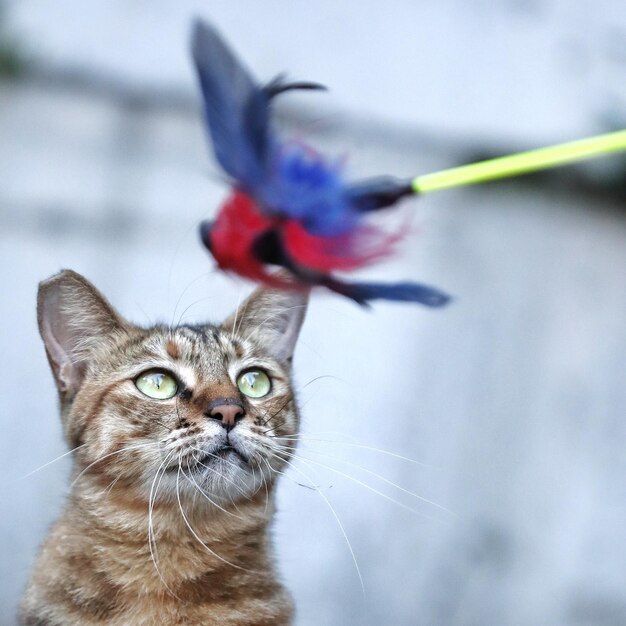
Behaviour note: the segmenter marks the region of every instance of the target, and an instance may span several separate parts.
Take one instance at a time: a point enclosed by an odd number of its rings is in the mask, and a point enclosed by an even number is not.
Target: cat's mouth
[[[224,462],[229,465],[247,466],[249,463],[249,457],[243,452],[229,443],[224,443],[211,450],[202,450],[199,448],[193,448],[197,452],[186,455],[185,459],[171,465],[165,471],[171,473],[179,471],[203,473],[208,470],[214,472],[214,465]]]
[[[212,452],[208,452],[199,458],[196,463],[194,469],[202,470],[207,465],[215,462],[216,460],[223,459],[231,462],[235,460],[239,460],[247,464],[249,460],[242,452],[230,444],[225,444]]]

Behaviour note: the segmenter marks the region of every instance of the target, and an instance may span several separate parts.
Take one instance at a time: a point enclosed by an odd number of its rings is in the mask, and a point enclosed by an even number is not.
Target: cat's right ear
[[[221,326],[230,332],[239,334],[252,340],[279,361],[287,364],[291,362],[296,342],[306,313],[310,291],[306,289],[283,290],[259,286],[225,323]],[[278,271],[275,276],[284,280],[289,280],[289,274]]]
[[[114,333],[125,332],[127,324],[92,284],[79,274],[70,270],[64,270],[39,284],[37,309],[39,329],[59,392],[64,400],[71,400],[82,384],[87,365],[97,351],[109,342],[105,340]]]

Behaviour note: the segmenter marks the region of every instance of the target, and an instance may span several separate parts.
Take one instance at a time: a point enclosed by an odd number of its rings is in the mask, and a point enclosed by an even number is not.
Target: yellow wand
[[[415,177],[410,183],[413,194],[422,194],[467,185],[482,183],[506,177],[510,177],[564,165],[577,161],[588,159],[626,150],[626,129],[584,139],[537,149],[457,167]]]

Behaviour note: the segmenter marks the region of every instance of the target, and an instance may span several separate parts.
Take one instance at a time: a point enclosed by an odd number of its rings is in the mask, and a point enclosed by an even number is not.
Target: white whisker
[[[183,297],[191,287],[195,283],[202,278],[206,277],[211,275],[211,272],[204,272],[192,279],[185,287],[177,300],[172,316],[171,320],[170,327],[172,327],[176,318],[176,313],[181,301]],[[171,278],[171,272],[168,281],[168,299],[169,297],[169,282]],[[182,312],[181,317],[187,311],[189,307]],[[180,323],[180,317],[177,325],[177,327]]]
[[[247,571],[246,568],[234,564],[222,557],[206,545],[206,544],[198,535],[189,522],[184,512],[180,498],[179,483],[179,479],[181,471],[181,458],[179,458],[179,464],[176,481],[176,495],[180,512],[185,524],[195,539],[204,547],[207,552],[219,560],[232,567],[240,570]]]
[[[237,489],[242,496],[246,496],[246,492],[234,481],[226,476],[221,472],[217,470],[206,465],[198,460],[197,463],[209,471],[218,475],[222,479],[230,484]],[[227,459],[221,458],[215,454],[209,453],[195,446],[191,449],[202,453],[203,455],[218,459],[222,461],[225,461],[233,466],[237,469],[240,469],[236,464],[231,461]]]
[[[194,301],[185,308],[180,315],[176,324],[176,328],[182,324],[185,314],[193,307],[202,302],[205,302],[209,300],[215,299],[215,296],[205,296]]]
[[[265,489],[266,499],[265,504],[264,513],[267,513],[267,509],[269,504],[269,495],[268,478],[265,477],[263,472],[261,472],[261,475]],[[264,456],[260,457],[266,464],[270,472],[269,476],[271,476],[272,468],[270,464],[268,459]]]
[[[118,454],[132,450],[148,447],[154,446],[158,446],[158,443],[154,442],[148,442],[150,443],[135,444],[121,448],[121,449],[104,455],[100,457],[85,467],[75,478],[70,485],[70,491],[72,488],[85,472],[95,465],[101,462],[105,459]]]
[[[230,337],[231,341],[234,340],[235,334],[235,330],[237,326],[238,317],[239,311],[241,305],[243,292],[244,291],[240,290],[239,294],[236,308],[234,316],[233,326],[232,328]]]
[[[34,474],[56,462],[61,459],[71,454],[77,450],[87,445],[87,443],[84,443],[64,453],[52,460],[20,477],[19,480],[22,480]]]
[[[307,449],[307,453],[317,454],[335,460],[368,474],[422,502],[437,508],[452,516],[457,517],[455,513],[446,507],[417,494],[401,486],[382,475],[369,469],[337,456],[311,449]],[[345,476],[354,480],[366,487],[375,491],[375,493],[381,493],[373,488],[360,482],[357,479],[346,474]],[[328,469],[336,472],[340,472],[330,466],[319,464]],[[398,502],[393,499],[390,500],[395,503],[407,508],[404,504]],[[284,448],[284,452],[290,452],[290,448]],[[388,499],[391,499],[384,494],[379,494]],[[314,463],[319,463],[312,459],[308,459]],[[411,507],[408,509],[414,511]]]
[[[211,504],[215,507],[222,511],[226,514],[234,517],[238,519],[242,519],[241,516],[237,515],[233,512],[229,511],[221,506],[216,502],[210,498],[208,494],[202,489],[193,476],[193,471],[188,476],[183,469],[182,472],[183,475],[191,484],[195,486],[196,490]],[[197,463],[197,460],[192,453],[192,457]]]
[[[312,463],[347,479],[355,483],[398,506],[427,519],[433,520],[432,516],[424,513],[395,499],[381,491],[348,474],[329,465],[299,455],[293,454],[283,451],[282,454],[286,454],[295,460],[302,462],[308,466]],[[440,507],[434,503],[430,503],[436,506]],[[445,509],[444,510],[453,515],[453,514]]]
[[[424,463],[397,453],[364,444],[311,437],[304,434],[288,436],[280,436],[280,439],[290,440],[307,441],[326,443],[340,446],[344,445],[375,452],[389,456],[426,468],[434,468],[431,464]],[[325,431],[331,433],[334,431]],[[344,436],[346,434],[340,433]]]
[[[239,324],[238,326],[234,325],[233,326],[234,332],[234,336],[238,336],[241,329],[249,303],[249,299],[245,301],[243,310],[241,313]]]
[[[363,595],[365,596],[365,587],[359,566],[353,548],[342,523],[341,522],[334,508],[327,497],[323,493],[322,491],[318,489],[310,478],[306,473],[298,468],[288,460],[284,459],[285,462],[295,471],[303,476],[311,485],[312,489],[318,493],[329,507],[339,527],[347,545],[351,555],[360,583]]]
[[[148,512],[148,539],[150,555],[156,571],[164,586],[168,592],[178,599],[180,599],[175,592],[173,592],[167,584],[158,566],[158,555],[156,541],[156,534],[154,530],[154,523],[153,512],[159,485],[167,469],[167,464],[174,455],[175,450],[167,454],[157,469],[150,490]],[[161,474],[159,478],[159,471]]]

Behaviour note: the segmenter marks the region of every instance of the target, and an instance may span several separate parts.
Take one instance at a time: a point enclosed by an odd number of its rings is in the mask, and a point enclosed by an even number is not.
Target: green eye
[[[177,383],[171,374],[160,370],[151,370],[140,375],[135,381],[135,385],[142,393],[151,398],[162,400],[171,398],[177,393],[178,387]]]
[[[271,388],[271,382],[266,373],[261,370],[252,369],[240,374],[237,380],[237,385],[240,391],[245,395],[254,398],[259,398],[268,394]]]

